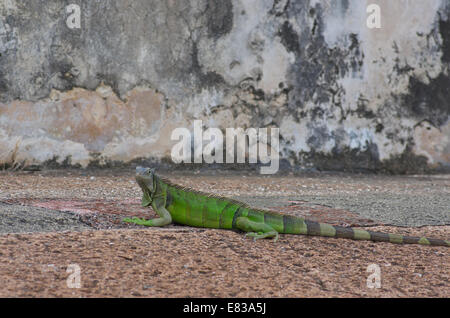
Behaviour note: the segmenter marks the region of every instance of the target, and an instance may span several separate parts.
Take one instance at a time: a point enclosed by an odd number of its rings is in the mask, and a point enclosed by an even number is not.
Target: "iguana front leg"
[[[269,238],[274,237],[274,242],[276,242],[278,238],[278,232],[268,224],[256,222],[250,220],[246,217],[238,217],[236,221],[236,227],[241,230],[247,232],[245,236],[253,237],[255,240],[263,238]]]
[[[161,218],[149,219],[149,220],[137,218],[138,217],[131,218],[127,218],[123,219],[124,222],[133,223],[140,225],[149,226],[153,226],[158,227],[167,225],[171,223],[172,223],[172,219],[171,215],[163,205],[158,206],[157,204],[152,204],[154,209],[156,212],[160,217]]]

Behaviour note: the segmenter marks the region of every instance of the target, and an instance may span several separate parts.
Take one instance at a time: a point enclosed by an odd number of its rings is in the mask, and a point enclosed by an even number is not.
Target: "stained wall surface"
[[[203,120],[204,128],[217,127],[224,130],[229,127],[280,127],[280,156],[293,166],[326,169],[387,170],[398,173],[450,168],[450,3],[445,0],[409,1],[365,0],[263,0],[179,1],[167,0],[79,1],[23,1],[5,0],[0,2],[0,164],[24,163],[31,164],[54,163],[87,166],[91,163],[106,164],[113,162],[126,163],[138,158],[169,158],[175,141],[169,139],[174,128],[181,127],[191,128],[195,119]],[[367,7],[376,3],[380,9],[381,28],[369,28],[366,21],[373,13]],[[67,23],[72,13],[66,7],[73,3],[80,7],[80,28],[70,28]]]

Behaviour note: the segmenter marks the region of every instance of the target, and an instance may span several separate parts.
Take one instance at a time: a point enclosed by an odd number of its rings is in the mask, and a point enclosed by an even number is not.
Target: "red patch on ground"
[[[18,198],[4,201],[6,203],[30,206],[65,212],[71,212],[79,215],[80,221],[96,229],[103,229],[122,228],[135,227],[136,225],[124,222],[123,217],[136,217],[148,219],[157,217],[156,213],[150,208],[141,207],[139,199],[130,199],[118,201],[82,200],[39,199]]]
[[[140,206],[140,199],[132,199],[117,201],[83,200],[70,200],[48,199],[35,199],[19,198],[17,199],[12,199],[4,201],[8,203],[26,205],[67,212],[71,212],[82,215],[93,214],[99,213],[104,214],[126,215],[135,216],[144,214],[148,215],[149,210]]]
[[[40,202],[32,203],[31,205],[33,206],[45,208],[55,210],[66,211],[73,212],[79,214],[84,214],[95,213],[95,211],[81,207],[79,207],[80,203],[81,202],[67,201],[50,201],[46,202]]]

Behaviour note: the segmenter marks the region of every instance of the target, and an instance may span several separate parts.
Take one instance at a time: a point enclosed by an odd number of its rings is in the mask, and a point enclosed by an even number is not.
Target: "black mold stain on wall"
[[[333,118],[339,121],[346,120],[347,115],[343,110],[339,96],[346,93],[337,81],[348,72],[358,72],[362,67],[364,55],[360,48],[360,44],[357,34],[348,34],[348,46],[329,47],[325,41],[323,34],[324,25],[321,5],[317,4],[314,8],[310,8],[306,2],[290,2],[286,11],[287,19],[296,19],[298,24],[304,26],[298,35],[290,23],[286,20],[281,26],[278,33],[281,42],[287,50],[295,54],[295,62],[288,73],[289,96],[287,112],[297,120],[310,120],[309,130],[317,132],[306,141],[310,147],[314,149],[322,146],[331,139],[336,139],[332,132],[324,132],[323,127],[316,126],[315,122],[328,118],[333,111],[324,107],[323,104],[329,104],[331,108],[339,108],[340,118]],[[357,109],[358,114],[366,115],[364,104]],[[305,110],[306,103],[317,105],[311,109]],[[340,7],[345,11],[347,4],[344,0]]]
[[[198,50],[197,43],[193,42],[192,45],[192,62],[191,66],[188,71],[188,73],[195,74],[200,84],[198,87],[198,92],[204,87],[210,87],[222,85],[225,85],[226,83],[224,79],[221,75],[211,71],[204,73],[198,59]]]
[[[207,20],[208,37],[217,39],[230,32],[233,26],[233,6],[231,0],[223,0],[219,1],[207,1],[207,8],[206,12],[208,21]]]
[[[397,96],[393,96],[393,100],[407,113],[401,115],[415,118],[418,122],[426,120],[436,127],[441,126],[446,123],[450,115],[450,76],[442,72],[435,78],[428,77],[428,84],[413,76],[409,77],[408,93]],[[439,33],[442,40],[441,48],[442,53],[441,62],[450,66],[450,19],[446,20],[442,19],[441,14],[439,14],[439,18],[435,32]],[[447,8],[448,12],[450,9],[450,4]]]
[[[339,79],[349,73],[358,74],[362,69],[364,57],[357,34],[348,34],[348,47],[343,46],[329,47],[323,37],[324,24],[322,4],[316,4],[314,8],[309,8],[307,3],[290,1],[286,10],[286,19],[296,19],[298,24],[304,26],[298,35],[289,21],[284,21],[279,30],[278,35],[282,44],[297,57],[290,71],[288,85],[293,88],[289,91],[288,111],[297,121],[306,120],[310,131],[314,132],[306,141],[312,150],[309,154],[299,153],[298,156],[291,154],[303,163],[309,163],[319,169],[328,170],[368,170],[398,173],[424,172],[427,168],[427,159],[412,152],[413,140],[397,140],[397,136],[386,136],[392,140],[408,146],[404,152],[387,160],[380,161],[378,148],[376,144],[367,145],[366,150],[348,148],[337,140],[337,132],[324,129],[320,123],[328,119],[333,107],[341,108],[340,118],[332,118],[341,122],[346,120],[349,115],[372,120],[377,133],[381,133],[385,127],[375,120],[380,117],[366,106],[368,101],[362,95],[358,101],[356,110],[344,110],[339,97],[344,95],[345,91],[339,84]],[[442,73],[437,78],[431,79],[428,85],[413,77],[409,79],[409,93],[398,96],[393,95],[389,97],[388,107],[396,111],[399,118],[404,117],[417,118],[418,121],[426,119],[438,127],[446,122],[450,114],[450,77]],[[448,63],[450,59],[450,21],[440,19],[438,31],[443,39],[442,50],[443,54],[442,61]],[[317,150],[331,139],[337,142],[330,154],[324,154]],[[340,1],[340,8],[345,12],[348,6],[348,1]],[[319,105],[305,110],[306,104]],[[329,104],[328,109],[319,104]],[[300,111],[307,116],[299,116]]]
[[[338,80],[349,72],[358,72],[362,67],[364,54],[360,49],[359,40],[356,34],[348,34],[349,47],[328,47],[323,36],[324,25],[323,20],[323,10],[318,3],[314,8],[310,8],[307,2],[297,2],[290,1],[286,11],[287,19],[297,19],[297,24],[303,26],[301,33],[297,34],[288,21],[283,22],[278,33],[281,42],[287,50],[294,53],[296,58],[295,62],[289,71],[288,78],[289,84],[292,88],[289,93],[289,113],[299,119],[298,113],[308,101],[318,105],[331,102],[332,107],[342,108],[337,95],[346,93],[342,90],[334,88],[339,87]],[[342,8],[345,9],[345,0],[342,4]]]
[[[312,151],[308,153],[301,152],[298,157],[302,158],[302,162],[307,162],[314,163],[314,167],[320,171],[339,171],[371,173],[400,174],[427,173],[434,171],[427,166],[427,157],[414,155],[409,146],[402,154],[394,156],[388,160],[380,161],[378,157],[378,150],[376,144],[368,144],[366,150],[362,151],[357,149],[351,149],[347,147],[340,149],[335,148],[330,154],[325,154],[321,152]]]
[[[450,19],[449,17],[446,21],[441,19],[439,21],[439,31],[441,35],[443,41],[442,50],[443,53],[442,60],[444,62],[450,63]]]
[[[431,79],[429,84],[426,84],[414,77],[411,77],[409,81],[409,94],[403,95],[401,97],[401,101],[404,107],[408,110],[411,115],[419,121],[426,119],[438,127],[445,123],[450,115],[450,77],[441,73],[437,78]]]
[[[4,100],[3,99],[3,94],[8,91],[9,87],[9,84],[7,80],[1,72],[0,73],[0,101]],[[1,52],[0,54],[0,65],[2,65],[4,63]]]
[[[285,21],[282,26],[278,33],[281,39],[281,43],[285,46],[288,51],[293,52],[297,52],[300,48],[299,42],[299,38],[298,34],[294,31],[289,21]]]

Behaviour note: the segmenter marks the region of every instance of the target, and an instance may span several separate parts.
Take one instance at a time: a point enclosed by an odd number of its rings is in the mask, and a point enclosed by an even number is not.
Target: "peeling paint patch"
[[[415,144],[413,150],[416,155],[427,157],[428,163],[431,167],[438,167],[440,164],[445,165],[449,165],[450,161],[450,121],[449,119],[445,125],[443,125],[438,129],[428,121],[424,120],[416,125],[414,132],[414,140]]]
[[[69,158],[71,163],[86,166],[91,158],[90,153],[96,153],[104,151],[106,146],[113,142],[119,144],[128,138],[140,138],[154,135],[159,132],[162,121],[162,111],[164,104],[163,96],[151,89],[143,87],[137,87],[125,94],[123,101],[117,97],[110,87],[103,85],[98,87],[96,91],[89,91],[79,88],[64,92],[53,90],[48,98],[35,103],[29,102],[14,101],[8,104],[0,104],[0,124],[1,128],[0,141],[4,160],[8,160],[5,154],[15,151],[15,161],[45,162],[56,156],[59,163]]]

